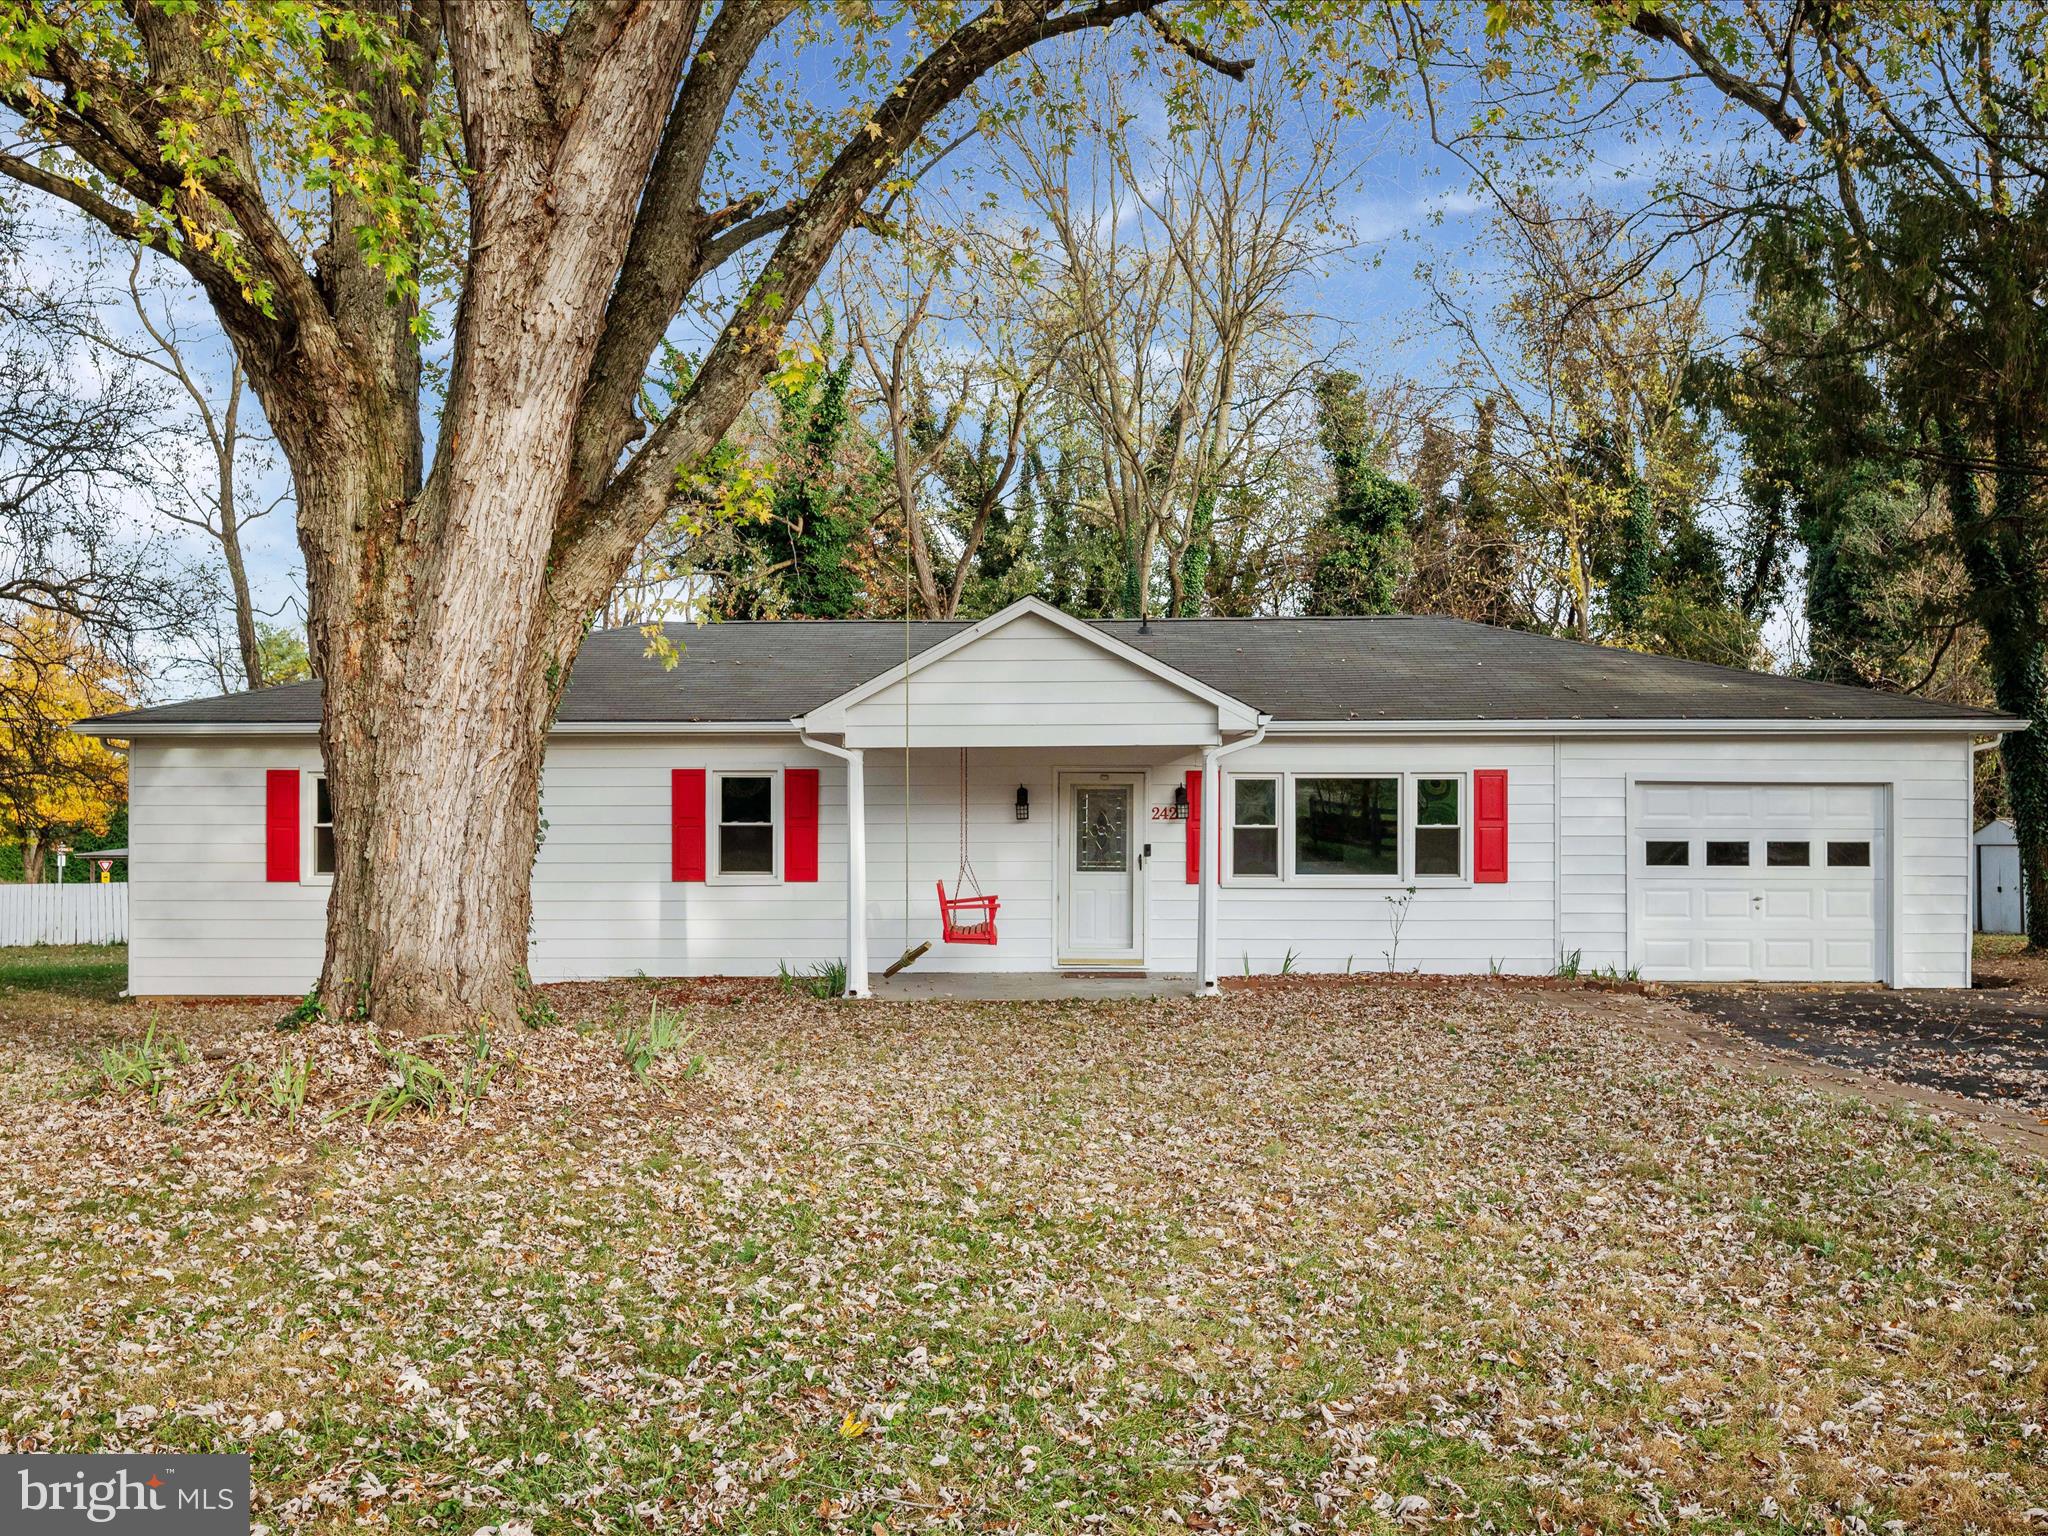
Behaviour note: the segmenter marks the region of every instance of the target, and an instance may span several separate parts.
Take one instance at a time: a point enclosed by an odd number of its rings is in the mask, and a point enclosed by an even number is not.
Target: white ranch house
[[[1656,979],[1877,981],[1900,987],[1964,986],[1970,980],[1973,750],[2024,722],[1937,702],[1756,674],[1424,617],[1083,622],[1029,598],[977,623],[738,623],[676,629],[682,664],[665,672],[636,629],[597,634],[586,645],[548,748],[530,971],[537,980],[767,973],[845,959],[853,995],[906,947],[932,940],[916,970],[1183,973],[1202,991],[1235,972],[1381,970],[1394,963],[1431,972],[1549,973],[1563,958]],[[310,683],[142,710],[85,723],[131,750],[130,992],[139,995],[294,995],[317,978],[332,857],[318,739],[319,687]],[[943,940],[937,886],[956,893],[964,809],[971,871],[997,903],[992,944]]]

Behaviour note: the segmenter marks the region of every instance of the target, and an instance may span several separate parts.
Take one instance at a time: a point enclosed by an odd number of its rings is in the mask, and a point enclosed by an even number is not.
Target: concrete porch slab
[[[1196,988],[1193,973],[1029,972],[964,973],[933,971],[921,972],[911,969],[886,979],[877,972],[870,981],[874,998],[886,1001],[945,999],[985,1001],[1041,1001],[1117,999],[1191,995]]]

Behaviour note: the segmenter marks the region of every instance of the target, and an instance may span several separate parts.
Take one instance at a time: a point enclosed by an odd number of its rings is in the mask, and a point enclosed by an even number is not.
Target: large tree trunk
[[[294,467],[312,603],[310,639],[324,689],[322,733],[338,852],[321,991],[329,1009],[365,1013],[381,1027],[415,1035],[513,1019],[524,977],[543,756],[554,709],[590,617],[638,542],[635,529],[584,561],[566,592],[552,548],[571,486],[576,427],[609,293],[668,101],[659,93],[624,91],[609,77],[647,70],[669,79],[690,36],[656,8],[627,12],[628,37],[594,65],[593,96],[631,107],[567,119],[559,134],[534,123],[528,24],[523,7],[468,14],[450,38],[474,174],[471,247],[433,473],[422,481],[414,357],[400,330],[340,364],[360,374],[349,387],[320,380],[324,415],[301,417],[274,380],[264,399]],[[339,296],[344,314],[390,316],[386,293]]]
[[[25,828],[22,833],[23,878],[25,883],[33,884],[42,883],[43,879],[47,842],[45,834],[39,828]]]

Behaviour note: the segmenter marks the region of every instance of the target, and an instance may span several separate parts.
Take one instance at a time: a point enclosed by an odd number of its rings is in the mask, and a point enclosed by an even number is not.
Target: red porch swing
[[[952,896],[948,897],[943,879],[936,882],[942,925],[942,937],[945,943],[995,945],[998,941],[995,921],[1000,899],[981,892],[969,855],[968,752],[962,747],[960,754],[960,859]]]

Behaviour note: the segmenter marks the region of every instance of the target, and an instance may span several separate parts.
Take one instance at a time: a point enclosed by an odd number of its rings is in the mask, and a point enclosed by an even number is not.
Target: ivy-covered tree
[[[1313,537],[1313,560],[1308,593],[1308,611],[1317,614],[1381,614],[1395,612],[1412,564],[1411,529],[1418,505],[1415,491],[1387,475],[1379,464],[1386,446],[1371,433],[1360,378],[1349,372],[1329,372],[1318,380],[1315,391],[1320,437],[1332,478],[1331,502]]]
[[[828,326],[818,355],[778,372],[767,387],[774,414],[772,441],[758,458],[736,448],[719,459],[719,473],[702,494],[731,505],[746,504],[742,482],[764,478],[769,483],[752,508],[726,522],[694,518],[696,565],[713,582],[707,598],[711,611],[726,619],[853,617],[867,609],[863,564],[856,552],[869,536],[880,499],[872,467],[879,453],[871,442],[853,442],[862,430],[850,415],[848,400],[853,354],[832,363]]]

